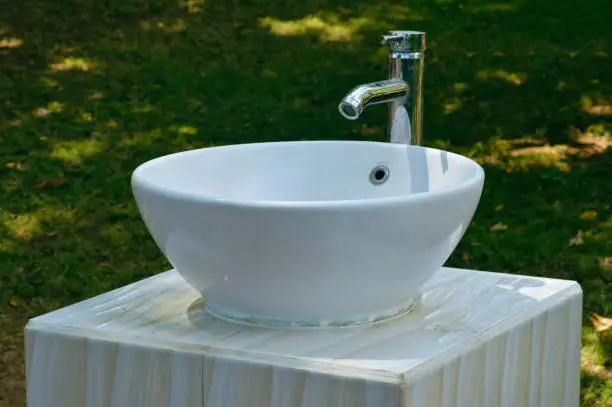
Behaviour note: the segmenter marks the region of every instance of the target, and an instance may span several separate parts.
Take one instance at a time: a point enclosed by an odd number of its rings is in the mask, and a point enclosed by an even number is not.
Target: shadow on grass
[[[610,139],[612,103],[611,43],[607,19],[612,6],[605,0],[590,3],[533,1],[419,0],[410,3],[312,0],[300,2],[263,1],[145,0],[113,1],[71,0],[67,2],[0,0],[0,191],[2,195],[0,233],[0,304],[13,304],[0,313],[15,320],[82,299],[169,267],[142,224],[130,192],[129,177],[136,165],[157,156],[181,150],[230,143],[311,139],[385,139],[386,111],[380,106],[367,111],[360,122],[344,121],[337,112],[336,103],[354,85],[386,77],[386,51],[376,39],[389,28],[427,30],[429,46],[425,79],[425,143],[467,155],[484,164],[487,176],[484,193],[474,221],[448,265],[574,279],[585,289],[585,310],[611,313],[612,202]]]

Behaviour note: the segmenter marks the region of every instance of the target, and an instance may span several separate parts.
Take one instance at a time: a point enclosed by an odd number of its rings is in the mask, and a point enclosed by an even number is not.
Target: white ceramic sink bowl
[[[233,145],[188,151],[157,158],[138,167],[133,174],[132,187],[141,215],[157,244],[172,264],[190,284],[202,293],[208,310],[220,316],[240,321],[277,326],[319,326],[352,325],[374,322],[406,312],[419,289],[446,261],[469,225],[481,195],[484,179],[483,168],[468,158],[440,150],[396,144],[352,141],[305,141]],[[384,184],[370,182],[370,172],[379,165],[387,166],[390,175]]]

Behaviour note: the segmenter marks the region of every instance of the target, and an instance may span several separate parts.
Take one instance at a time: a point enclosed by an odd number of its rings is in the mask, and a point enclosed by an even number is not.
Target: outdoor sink
[[[446,261],[466,230],[479,202],[484,180],[483,170],[477,163],[463,156],[435,149],[399,144],[355,141],[305,141],[233,145],[187,151],[156,158],[138,167],[132,175],[132,187],[142,217],[158,246],[187,282],[202,293],[208,311],[225,319],[274,326],[341,326],[376,322],[406,312],[419,289]]]

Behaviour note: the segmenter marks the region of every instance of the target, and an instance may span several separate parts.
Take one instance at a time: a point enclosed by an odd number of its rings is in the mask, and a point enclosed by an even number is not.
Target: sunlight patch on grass
[[[66,105],[60,102],[56,101],[51,101],[46,107],[42,107],[35,109],[32,113],[33,116],[38,117],[45,117],[51,114],[52,113],[57,113],[62,112],[65,108]]]
[[[5,48],[16,48],[20,47],[23,43],[22,39],[11,37],[13,38],[6,38],[0,39],[0,49]]]
[[[55,80],[48,77],[41,77],[39,80],[42,85],[46,87],[54,87],[58,86],[59,82]]]
[[[524,73],[510,72],[503,70],[481,70],[476,73],[476,78],[483,81],[497,80],[501,81],[518,86],[524,83],[526,76]]]
[[[572,169],[569,164],[565,159],[566,156],[542,154],[536,154],[518,158],[509,161],[509,165],[506,167],[509,171],[516,170],[521,170],[526,171],[544,167],[547,168],[556,168],[563,172],[568,172]]]
[[[388,20],[391,18],[399,18],[403,20],[414,21],[422,21],[426,19],[426,15],[422,11],[418,12],[412,8],[407,7],[405,3],[399,4],[388,3],[385,5],[381,5],[381,9],[382,7],[386,13],[381,13],[380,17],[375,18],[377,19],[380,18],[383,20]],[[369,16],[369,11],[364,14]]]
[[[493,3],[484,5],[480,6],[472,7],[471,6],[470,11],[476,13],[488,13],[502,11],[513,11],[517,9],[516,5],[507,3]]]
[[[9,174],[4,176],[0,177],[0,191],[4,190],[7,193],[21,190],[23,187],[23,178],[13,173],[12,175],[9,171]],[[0,216],[2,215],[2,211],[0,209]]]
[[[606,364],[607,360],[604,350],[603,351],[601,340],[593,328],[587,327],[588,328],[583,328],[581,356],[581,367],[584,372],[591,376],[597,377],[603,380],[612,380],[612,371],[604,366]]]
[[[144,31],[159,30],[168,33],[172,33],[185,31],[187,28],[186,22],[180,18],[174,18],[176,19],[162,20],[145,20],[140,23],[141,27]]]
[[[104,98],[104,93],[100,92],[94,92],[90,94],[87,97],[88,100],[100,100]]]
[[[598,257],[597,259],[599,267],[604,271],[612,271],[612,256],[607,256],[609,257]]]
[[[150,104],[143,104],[145,105],[137,106],[131,109],[132,113],[141,114],[152,112],[156,110],[156,107]]]
[[[16,237],[23,240],[29,240],[44,233],[45,229],[51,228],[55,222],[68,223],[74,221],[75,215],[74,211],[65,207],[57,206],[45,206],[39,210],[27,213],[16,214],[14,213],[6,213],[2,218],[3,226]],[[46,231],[47,234],[53,234],[53,232]]]
[[[30,239],[34,235],[40,231],[41,227],[39,218],[36,213],[27,213],[25,214],[17,214],[10,216],[3,222],[5,227],[15,236],[21,239]]]
[[[14,251],[18,247],[18,243],[15,239],[11,239],[5,237],[1,239],[0,240],[0,252],[4,252],[8,253]],[[5,231],[1,231],[5,233],[7,232]]]
[[[593,220],[597,218],[598,213],[594,211],[585,211],[580,215],[580,219],[583,220]]]
[[[454,97],[448,101],[444,104],[444,114],[449,114],[454,112],[458,110],[463,106],[463,102],[460,98],[456,97]]]
[[[550,145],[538,146],[524,147],[510,150],[510,157],[516,157],[539,156],[537,155],[555,157],[559,159],[565,158],[570,147],[564,144],[559,144],[555,145]]]
[[[101,234],[110,241],[111,244],[117,246],[121,246],[129,243],[132,237],[132,233],[128,230],[121,224],[112,224],[104,228],[103,227]]]
[[[588,96],[582,96],[580,101],[582,110],[586,113],[591,115],[598,116],[612,116],[612,102],[608,100],[595,100]]]
[[[579,147],[573,148],[571,153],[576,154],[582,157],[587,157],[605,152],[608,148],[612,147],[612,132],[603,124],[590,125],[584,132],[582,132],[575,128],[571,136],[574,142],[579,143]]]
[[[106,149],[107,145],[104,141],[97,139],[91,139],[87,140],[78,140],[56,143],[52,151],[51,156],[73,164],[79,164],[87,157],[94,155]]]
[[[599,222],[597,226],[589,237],[595,242],[599,242],[605,244],[612,242],[612,216],[606,220]],[[610,255],[612,254],[609,250],[601,253],[605,257],[597,257],[597,262],[599,267],[603,270],[608,270],[612,269],[612,258]],[[606,333],[606,340],[610,342],[610,347],[612,350],[612,329]]]
[[[81,72],[94,71],[101,69],[101,64],[98,62],[87,58],[73,57],[68,57],[50,65],[50,69],[52,72],[75,71],[83,71]]]
[[[278,73],[277,72],[267,68],[266,68],[262,70],[261,75],[262,77],[269,78],[276,78],[278,77]]]
[[[504,169],[508,172],[527,170],[540,167],[554,167],[565,172],[570,170],[569,162],[574,157],[586,158],[603,153],[612,146],[612,137],[609,130],[603,124],[589,126],[583,133],[576,129],[570,137],[574,144],[548,144],[545,139],[527,138],[506,140],[494,137],[485,143],[481,142],[474,144],[467,153],[477,161]]]
[[[466,91],[469,87],[470,86],[466,83],[462,82],[457,82],[452,84],[451,87],[455,92],[460,93]]]
[[[555,167],[562,171],[566,172],[570,170],[570,166],[566,161],[570,152],[570,147],[564,144],[550,145],[546,145],[511,148],[507,149],[507,162],[510,168],[517,169],[528,169],[536,167]]]
[[[203,0],[188,0],[180,2],[182,6],[186,9],[188,13],[197,13],[201,12],[204,5],[205,5],[205,1]]]
[[[525,143],[520,140],[504,140],[495,138],[486,143],[476,143],[472,148],[468,155],[474,158],[476,161],[504,169],[508,172],[527,170],[539,167],[555,167],[562,171],[569,171],[570,167],[566,161],[569,146],[565,145],[550,145],[533,140],[529,140]]]
[[[612,115],[612,105],[608,104],[604,105],[596,105],[591,107],[587,112],[593,115]]]
[[[75,120],[75,122],[80,123],[90,123],[94,121],[95,120],[92,114],[88,112],[80,112]]]
[[[123,133],[122,138],[118,145],[121,149],[127,149],[139,146],[139,147],[150,145],[154,142],[153,141],[162,137],[162,130],[158,128],[153,130],[149,132],[143,132]]]
[[[281,20],[271,17],[266,17],[259,20],[259,25],[269,29],[270,33],[280,36],[297,36],[313,34],[318,35],[321,42],[347,42],[356,39],[359,30],[371,21],[367,18],[363,17],[342,21],[338,18],[334,16],[323,18],[319,16],[309,15],[301,19],[293,20]]]
[[[17,171],[21,171],[22,172],[27,170],[27,166],[22,163],[18,162],[8,162],[5,167],[11,169],[13,169]]]
[[[172,126],[171,125],[170,130],[178,134],[179,135],[196,135],[198,132],[197,128],[190,126],[182,125],[184,126]]]

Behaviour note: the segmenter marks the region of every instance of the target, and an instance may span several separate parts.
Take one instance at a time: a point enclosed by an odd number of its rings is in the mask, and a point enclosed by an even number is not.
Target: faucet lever
[[[424,52],[426,48],[425,43],[425,33],[417,31],[401,31],[391,31],[387,34],[381,37],[381,43],[389,46],[392,52],[409,53],[420,53]]]
[[[393,42],[402,40],[404,38],[402,35],[398,35],[390,34],[388,35],[383,35],[381,38],[381,44],[386,45],[388,45]]]

